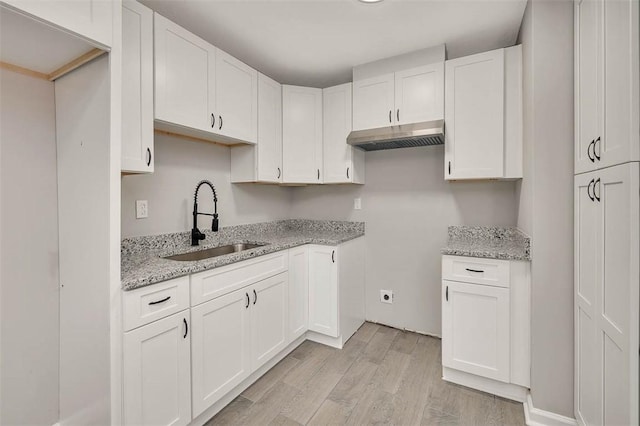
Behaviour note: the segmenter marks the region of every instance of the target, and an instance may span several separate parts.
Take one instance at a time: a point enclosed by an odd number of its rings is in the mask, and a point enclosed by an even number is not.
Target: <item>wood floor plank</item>
[[[352,339],[360,340],[364,342],[368,343],[378,330],[380,326],[374,323],[366,322],[353,334]]]
[[[363,351],[361,358],[362,361],[366,361],[378,364],[383,360],[394,339],[398,333],[398,330],[383,326],[379,326],[378,330],[369,341]]]
[[[374,383],[383,390],[391,394],[397,393],[406,371],[409,366],[411,358],[409,354],[403,353],[390,349],[380,364],[373,379],[373,383]]]
[[[289,371],[284,377],[282,381],[287,384],[303,390],[309,381],[320,369],[324,365],[331,354],[338,350],[319,344],[315,343],[312,350],[304,356],[304,359],[291,369]]]
[[[299,423],[281,414],[280,414],[273,419],[269,424],[271,426],[301,426],[301,423]]]
[[[327,359],[321,370],[326,373],[330,373],[345,374],[351,366],[361,355],[367,343],[360,340],[356,340],[352,338],[348,340],[343,349],[334,351]]]
[[[281,413],[287,417],[303,424],[306,424],[320,407],[343,376],[335,373],[319,373],[312,377],[308,382],[304,389],[298,393],[284,405]]]
[[[346,407],[350,408],[354,407],[366,389],[374,375],[378,369],[378,365],[367,361],[359,361],[354,363],[337,384],[327,398]]]
[[[501,423],[505,425],[525,425],[525,420],[524,413],[523,404],[497,397],[496,396],[496,403],[497,409],[500,415]]]
[[[257,381],[242,393],[242,396],[254,402],[258,401],[270,389],[279,381],[294,367],[302,361],[290,356],[287,356],[266,373]]]
[[[411,354],[413,351],[417,343],[419,335],[416,333],[405,331],[400,331],[397,335],[392,344],[390,349],[395,351],[400,352],[407,354]]]
[[[206,423],[205,426],[232,425],[237,425],[243,422],[247,411],[253,403],[252,401],[241,396],[239,396],[225,407],[215,416]]]
[[[346,425],[357,425],[382,424],[402,424],[400,423],[392,422],[391,418],[394,412],[393,407],[392,395],[378,388],[374,385],[370,384],[351,412],[350,416],[347,420]]]
[[[278,382],[258,401],[254,403],[247,409],[244,416],[238,424],[251,425],[258,425],[263,426],[268,424],[276,418],[281,412],[283,407],[291,401],[299,391],[298,389],[285,383]]]
[[[428,426],[438,426],[442,425],[451,426],[456,426],[461,424],[459,418],[451,414],[441,412],[427,405],[424,410],[421,422],[421,425]]]
[[[351,409],[329,399],[326,399],[308,423],[308,425],[318,426],[333,425],[344,425],[351,414]]]

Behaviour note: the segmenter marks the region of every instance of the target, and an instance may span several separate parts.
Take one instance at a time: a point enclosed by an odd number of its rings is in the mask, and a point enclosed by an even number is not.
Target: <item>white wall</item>
[[[573,103],[573,4],[570,0],[550,1],[529,0],[519,38],[523,45],[524,83],[525,177],[518,189],[518,226],[532,236],[532,366],[531,389],[533,404],[538,408],[573,418],[573,329],[573,132],[574,128]]]
[[[52,425],[58,421],[59,381],[58,371],[59,355],[58,223],[57,208],[55,113],[53,83],[0,69],[0,202],[1,210],[0,309],[1,342],[0,347],[1,424]]]
[[[362,220],[366,222],[366,307],[367,319],[398,327],[436,335],[441,335],[441,249],[447,242],[447,226],[452,225],[514,226],[516,222],[515,182],[445,182],[444,177],[444,155],[442,146],[366,152],[366,184],[362,186],[349,185],[337,186],[313,186],[293,189],[293,202],[292,217],[317,219]],[[379,289],[390,289],[394,291],[394,305],[379,303]],[[354,197],[362,197],[362,211],[353,211]]]
[[[155,138],[155,173],[148,175],[131,175],[122,177],[122,237],[158,234],[191,230],[192,224],[192,214],[194,190],[198,182],[203,179],[208,179],[215,185],[218,198],[218,210],[221,227],[226,226],[290,218],[291,192],[290,188],[267,185],[245,184],[230,184],[230,147],[194,141],[156,133]],[[213,212],[212,194],[208,187],[201,187],[199,194],[199,210],[205,212]],[[149,217],[145,219],[135,219],[135,200],[149,200]],[[211,228],[211,218],[204,216],[199,216],[199,229]]]

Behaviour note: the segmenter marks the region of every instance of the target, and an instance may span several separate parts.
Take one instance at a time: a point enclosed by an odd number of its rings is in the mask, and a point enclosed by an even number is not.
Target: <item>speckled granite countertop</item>
[[[186,232],[153,236],[124,238],[121,246],[121,281],[123,290],[130,290],[174,278],[226,265],[240,261],[306,244],[337,245],[360,236],[364,235],[364,222],[320,221],[293,219],[264,223],[225,227],[216,233],[204,230],[206,237],[197,248],[190,245],[190,232]],[[174,261],[161,258],[166,256],[230,244],[239,242],[267,244],[261,247],[211,258],[199,261]]]
[[[442,254],[509,260],[531,260],[530,245],[531,245],[530,238],[525,234],[516,228],[483,227],[451,226],[448,229],[448,243],[446,247],[442,249]]]

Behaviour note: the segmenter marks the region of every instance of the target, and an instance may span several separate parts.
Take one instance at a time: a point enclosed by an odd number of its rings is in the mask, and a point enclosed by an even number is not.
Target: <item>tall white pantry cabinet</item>
[[[640,275],[639,270],[640,248],[639,119],[639,8],[636,0],[576,0],[575,5],[575,166],[574,201],[575,252],[574,273],[575,380],[574,407],[577,422],[584,425],[639,424]]]

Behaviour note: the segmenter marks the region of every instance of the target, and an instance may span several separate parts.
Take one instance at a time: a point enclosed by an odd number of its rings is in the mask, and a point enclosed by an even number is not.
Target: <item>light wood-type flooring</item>
[[[221,425],[359,425],[382,424],[407,425],[524,425],[523,405],[441,380],[441,343],[439,339],[366,322],[347,343],[342,351],[309,341],[303,343],[208,422],[206,426]]]

